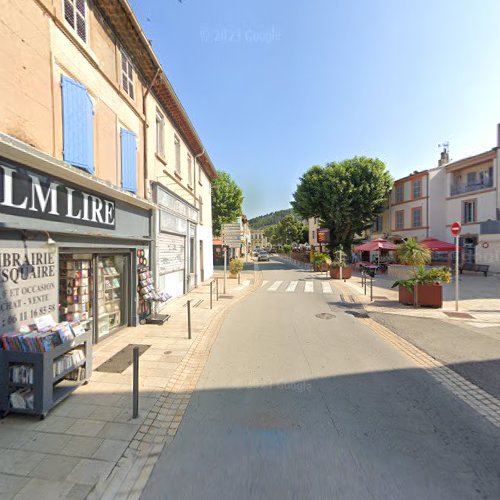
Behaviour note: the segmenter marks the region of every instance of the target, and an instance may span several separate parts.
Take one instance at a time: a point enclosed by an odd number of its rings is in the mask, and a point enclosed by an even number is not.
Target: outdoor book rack
[[[91,332],[86,332],[69,341],[62,344],[47,352],[31,352],[9,351],[0,350],[0,418],[4,418],[8,413],[20,413],[40,416],[42,420],[52,408],[62,401],[81,385],[88,382],[92,371],[92,349]],[[80,346],[84,354],[82,359],[54,375],[54,361],[65,354]],[[15,391],[24,388],[33,390],[33,408],[22,408],[12,407],[10,400],[10,394]],[[16,365],[26,365],[33,368],[33,378],[32,383],[23,383],[11,382],[9,375],[9,368]],[[65,378],[73,371],[81,367],[85,368],[85,376],[80,380],[69,380]]]

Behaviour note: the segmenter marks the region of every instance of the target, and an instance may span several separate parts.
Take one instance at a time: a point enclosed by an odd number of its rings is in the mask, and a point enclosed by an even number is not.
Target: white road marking
[[[297,286],[298,282],[299,281],[291,281],[289,285],[286,290],[286,292],[294,292]]]
[[[269,283],[269,281],[267,280],[263,280],[262,284],[261,286],[263,287]]]
[[[328,294],[333,294],[331,286],[329,282],[322,282],[322,289],[323,293]]]
[[[273,292],[277,290],[283,282],[284,281],[275,281],[268,289],[268,291],[273,291]]]
[[[311,281],[306,281],[305,283],[305,287],[304,291],[310,293],[314,292],[314,283]]]
[[[251,280],[244,280],[242,284],[242,287],[246,287],[250,285]]]

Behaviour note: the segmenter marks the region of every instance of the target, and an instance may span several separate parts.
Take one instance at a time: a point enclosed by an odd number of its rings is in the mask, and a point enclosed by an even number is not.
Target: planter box
[[[342,279],[350,279],[352,276],[352,271],[351,267],[342,267]],[[336,267],[334,268],[330,268],[330,277],[333,279],[340,279],[340,267]]]
[[[417,284],[414,288],[417,294],[417,305],[427,307],[442,308],[442,284],[425,284],[427,285]],[[403,286],[399,286],[399,302],[406,305],[414,305],[414,293]]]

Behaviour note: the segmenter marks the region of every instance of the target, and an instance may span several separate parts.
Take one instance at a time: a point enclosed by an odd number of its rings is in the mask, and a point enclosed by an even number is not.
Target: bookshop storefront
[[[0,333],[17,330],[34,323],[39,316],[52,315],[56,322],[67,321],[80,323],[96,342],[126,326],[137,326],[141,307],[137,291],[139,267],[149,266],[149,252],[151,229],[151,204],[64,166],[59,166],[59,176],[42,173],[43,166],[33,168],[0,157]]]

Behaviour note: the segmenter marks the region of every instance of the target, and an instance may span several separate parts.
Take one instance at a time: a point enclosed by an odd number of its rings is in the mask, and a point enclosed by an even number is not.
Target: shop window
[[[126,93],[134,100],[134,75],[133,66],[131,61],[127,54],[123,50],[121,51],[122,69],[122,86]]]
[[[82,41],[86,42],[87,40],[86,6],[86,0],[64,0],[64,17],[66,21]]]
[[[136,136],[133,132],[123,128],[121,128],[121,169],[122,189],[135,193],[137,190],[137,157]]]
[[[90,173],[94,173],[94,162],[93,141],[94,137],[93,114],[93,105],[89,94],[85,86],[63,75],[61,76],[62,102],[63,142],[63,159],[70,164],[83,169]]]

